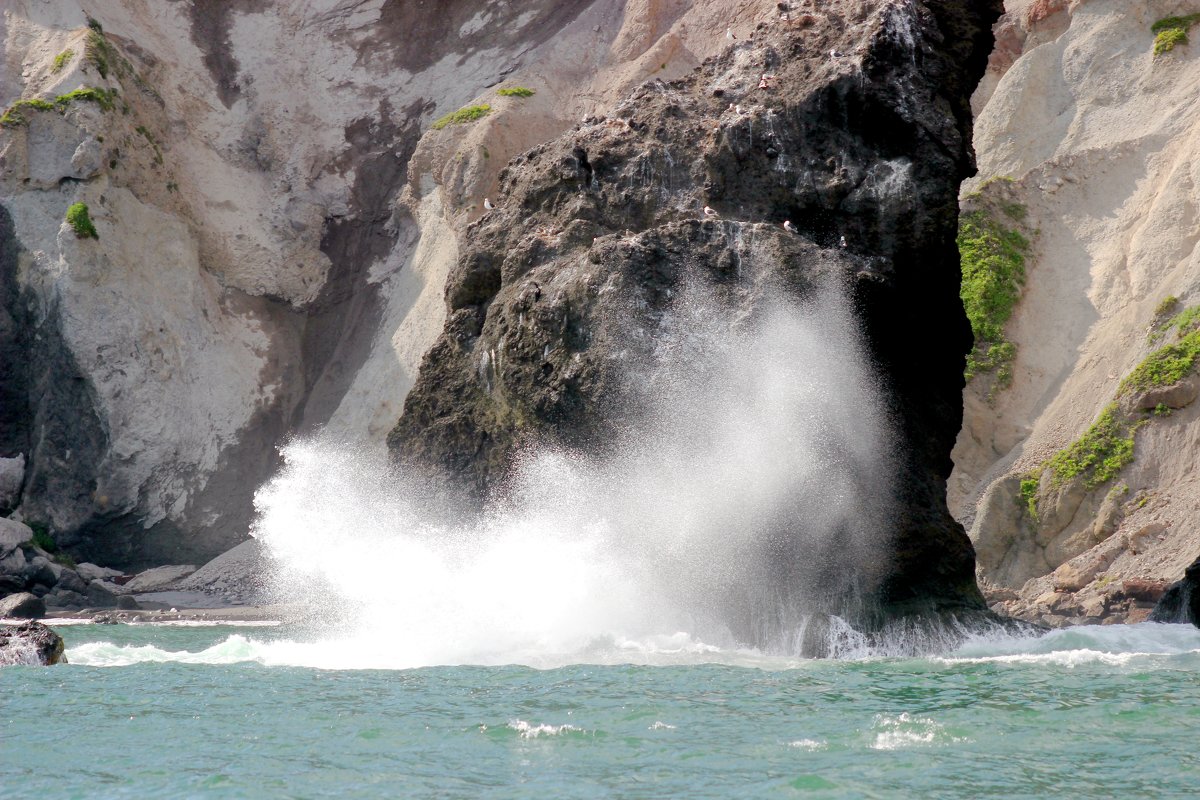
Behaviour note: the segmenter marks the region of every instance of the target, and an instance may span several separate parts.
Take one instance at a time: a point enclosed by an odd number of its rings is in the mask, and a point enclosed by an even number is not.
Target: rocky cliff
[[[691,280],[716,287],[724,301],[752,313],[764,293],[781,292],[803,297],[830,275],[848,285],[896,426],[895,505],[888,523],[895,551],[870,588],[888,614],[982,607],[972,576],[973,551],[943,502],[949,450],[960,421],[961,362],[970,339],[957,294],[957,183],[971,171],[970,111],[965,99],[982,67],[990,18],[988,4],[828,2],[787,22],[768,21],[684,78],[646,83],[601,117],[592,117],[557,139],[518,156],[500,176],[494,209],[471,226],[447,287],[447,327],[428,353],[389,444],[400,460],[481,499],[502,485],[518,450],[529,441],[599,453],[630,424],[630,363],[642,363],[662,331],[663,311]],[[773,538],[790,564],[800,561],[786,543],[801,536],[806,521],[792,518]]]
[[[970,528],[994,608],[1051,624],[1144,619],[1167,584],[1180,578],[1200,550],[1200,485],[1198,478],[1200,377],[1196,373],[1200,287],[1196,104],[1200,62],[1185,33],[1199,20],[1200,3],[1118,0],[1035,2],[1011,0],[997,31],[997,49],[975,99],[980,176],[968,183],[963,243],[978,278],[963,294],[990,298],[1003,315],[980,312],[980,324],[992,326],[965,398],[965,425],[955,448],[950,507]]]
[[[750,3],[576,2],[411,4],[400,2],[110,2],[45,4],[20,0],[2,9],[0,94],[8,112],[0,129],[0,456],[4,457],[0,507],[48,530],[79,557],[129,567],[205,560],[246,537],[253,491],[276,467],[275,447],[287,436],[323,427],[341,437],[381,443],[397,419],[420,358],[442,327],[445,273],[456,258],[458,233],[475,215],[498,170],[513,154],[556,135],[594,107],[650,76],[678,76],[721,45],[728,24],[745,31],[769,12]],[[476,125],[434,130],[432,122],[478,97],[487,99],[491,113]],[[68,209],[82,202],[95,235],[79,233],[66,222]],[[497,95],[518,79],[534,88],[532,97]]]
[[[872,580],[872,592],[891,612],[981,608],[969,543],[946,509],[944,486],[960,418],[961,364],[970,336],[957,296],[956,193],[972,167],[969,95],[985,65],[997,3],[904,0],[539,2],[521,4],[372,2],[252,0],[156,4],[133,0],[54,6],[20,0],[4,9],[1,93],[10,106],[0,132],[0,353],[0,452],[18,478],[9,506],[79,557],[128,567],[206,559],[245,537],[252,491],[275,467],[275,446],[288,435],[316,430],[384,446],[481,501],[502,482],[514,451],[532,438],[596,453],[629,411],[629,377],[609,355],[654,332],[656,315],[684,283],[702,281],[727,305],[751,313],[772,293],[808,298],[817,284],[836,283],[850,296],[895,429],[893,557]]]

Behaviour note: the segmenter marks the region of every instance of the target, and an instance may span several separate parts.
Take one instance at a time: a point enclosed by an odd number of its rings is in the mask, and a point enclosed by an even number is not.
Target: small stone
[[[1126,544],[1128,550],[1134,554],[1144,553],[1148,547],[1151,539],[1158,536],[1167,530],[1166,525],[1160,522],[1152,522],[1133,532],[1127,535]]]
[[[44,616],[47,611],[43,600],[28,592],[22,592],[7,597],[0,601],[0,618],[22,618],[35,619]]]

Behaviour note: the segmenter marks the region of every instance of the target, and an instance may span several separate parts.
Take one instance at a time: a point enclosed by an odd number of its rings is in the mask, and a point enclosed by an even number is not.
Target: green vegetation
[[[32,99],[19,100],[11,105],[0,117],[0,127],[17,127],[28,123],[28,118],[20,112],[27,109],[42,111],[47,110],[52,110],[56,107],[53,103],[33,97]]]
[[[1143,391],[1154,387],[1171,385],[1183,379],[1193,370],[1200,355],[1200,330],[1193,330],[1180,338],[1178,342],[1164,346],[1152,353],[1122,381],[1118,394],[1122,395],[1136,391]]]
[[[108,111],[114,107],[114,99],[117,94],[116,90],[106,90],[83,87],[56,97],[52,102],[36,98],[19,100],[11,105],[0,118],[0,126],[13,127],[28,124],[28,117],[21,112],[27,110],[46,111],[56,110],[63,111],[72,103],[78,101],[96,102],[103,110]]]
[[[1038,521],[1037,499],[1042,469],[1038,468],[1037,470],[1024,476],[1020,484],[1021,499],[1030,516],[1034,521]]]
[[[1189,44],[1188,32],[1190,28],[1200,22],[1200,13],[1194,13],[1183,16],[1174,16],[1161,19],[1154,23],[1151,28],[1152,32],[1156,34],[1154,49],[1155,56],[1160,56],[1173,50],[1177,46]]]
[[[36,522],[27,522],[28,527],[32,530],[33,534],[30,541],[36,546],[49,553],[54,554],[58,549],[57,544],[44,523]]]
[[[66,216],[66,221],[70,224],[78,238],[99,238],[96,230],[89,216],[88,207],[85,203],[76,203],[69,207]]]
[[[154,150],[155,154],[154,160],[156,164],[161,165],[163,164],[163,159],[161,151],[157,143],[147,129],[143,126],[138,126],[134,129],[147,140]]]
[[[1040,467],[1024,476],[1021,483],[1021,500],[1034,522],[1038,520],[1039,490],[1043,473],[1049,469],[1049,486],[1057,488],[1077,479],[1081,480],[1084,488],[1091,490],[1115,478],[1133,459],[1137,431],[1151,420],[1170,416],[1173,410],[1161,403],[1147,412],[1125,411],[1115,401],[1108,405],[1087,431],[1073,443],[1044,462]],[[1176,383],[1194,371],[1200,358],[1200,306],[1193,306],[1176,315],[1157,329],[1160,338],[1174,331],[1177,339],[1151,353],[1122,380],[1117,392],[1117,400],[1141,391]],[[1178,306],[1178,298],[1170,297],[1158,306],[1156,317],[1169,313]]]
[[[84,101],[95,102],[105,111],[111,111],[114,107],[118,93],[115,89],[109,90],[82,87],[55,98],[54,104],[63,110],[70,104],[77,101]]]
[[[446,115],[434,122],[432,126],[433,130],[440,130],[448,126],[469,123],[482,118],[491,112],[491,104],[482,104],[464,108]]]
[[[982,372],[996,372],[996,389],[1006,388],[1012,381],[1011,367],[1017,348],[1004,336],[1004,329],[1019,299],[1025,280],[1025,259],[1030,247],[1028,239],[1016,228],[1008,227],[989,210],[985,208],[961,214],[957,241],[961,259],[962,277],[960,293],[974,336],[974,347],[968,356],[965,377],[969,381]],[[1025,207],[1011,202],[1000,207],[1004,215],[1014,220],[1024,219]]]
[[[1083,476],[1084,487],[1090,490],[1104,484],[1116,477],[1124,467],[1133,460],[1135,433],[1142,423],[1127,420],[1115,404],[1110,404],[1092,425],[1081,437],[1047,461],[1044,467],[1051,470],[1051,485],[1058,487],[1078,476]]]
[[[103,34],[103,29],[101,23],[97,20],[87,15],[86,21],[89,28],[96,33]]]
[[[52,66],[52,73],[56,74],[62,71],[65,67],[74,57],[75,53],[73,49],[68,48],[57,55],[54,60]]]
[[[502,88],[497,91],[498,95],[506,97],[515,97],[526,98],[534,95],[536,91],[523,87],[513,87],[509,88]]]

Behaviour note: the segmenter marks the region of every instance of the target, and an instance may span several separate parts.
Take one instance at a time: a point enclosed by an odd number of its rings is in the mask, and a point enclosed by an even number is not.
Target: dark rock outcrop
[[[62,638],[47,626],[37,622],[26,622],[16,626],[0,625],[0,666],[11,665],[51,665],[68,663],[64,653],[64,644]]]
[[[958,295],[957,190],[972,168],[970,94],[985,66],[1000,2],[861,2],[828,2],[793,25],[763,26],[682,81],[646,83],[611,113],[517,157],[502,174],[498,207],[472,226],[446,291],[449,315],[444,333],[430,350],[388,445],[398,461],[477,507],[501,491],[517,453],[532,441],[602,455],[622,427],[637,418],[628,366],[648,355],[664,310],[689,285],[701,283],[723,302],[751,313],[773,294],[810,298],[821,285],[840,282],[850,295],[895,428],[894,505],[889,521],[892,547],[865,585],[869,601],[857,613],[868,625],[927,614],[987,615],[975,581],[972,545],[946,509],[945,487],[961,416],[962,372],[971,337]],[[745,240],[753,240],[755,270],[742,270]],[[774,539],[794,537],[804,521],[793,518]],[[775,578],[794,577],[786,564]],[[864,577],[839,574],[839,584]]]
[[[1169,586],[1158,601],[1150,615],[1149,621],[1164,623],[1190,623],[1200,628],[1200,556],[1186,568],[1183,579]]]

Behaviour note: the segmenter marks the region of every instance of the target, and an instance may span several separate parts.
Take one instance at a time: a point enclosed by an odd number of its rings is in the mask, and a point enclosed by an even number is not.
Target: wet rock
[[[755,36],[753,61],[730,50],[678,81],[649,83],[631,92],[618,113],[630,126],[586,124],[515,159],[500,176],[498,206],[471,226],[446,286],[446,328],[425,357],[388,446],[396,460],[478,509],[506,483],[516,454],[531,440],[600,457],[622,429],[637,398],[629,363],[651,355],[674,296],[695,284],[712,288],[719,302],[753,319],[771,298],[811,299],[825,279],[850,287],[868,350],[896,422],[896,509],[888,517],[893,551],[838,586],[859,578],[878,614],[870,624],[925,611],[986,610],[975,580],[973,547],[946,507],[945,486],[962,414],[962,363],[971,339],[958,294],[960,273],[955,244],[958,184],[972,171],[969,98],[985,65],[1000,2],[871,4],[860,25],[821,16],[807,32],[776,25]],[[791,518],[764,540],[785,543],[770,581],[784,596],[829,577],[847,558],[799,556],[802,522]],[[752,97],[765,66],[774,76],[775,91],[753,95],[755,106],[740,115],[727,109],[732,99]],[[743,272],[736,238],[744,232],[755,240],[754,269]],[[902,23],[915,50],[892,35]],[[830,50],[847,54],[831,66]]]
[[[1200,628],[1200,558],[1198,558],[1186,568],[1183,579],[1169,586],[1158,601],[1150,617],[1151,621],[1167,623],[1190,623]]]
[[[168,565],[147,570],[139,574],[128,582],[124,584],[124,588],[130,593],[140,593],[161,591],[171,588],[185,578],[196,572],[196,567],[192,565]]]
[[[35,619],[44,616],[46,612],[46,606],[42,599],[29,592],[22,592],[0,599],[0,618],[24,618]]]
[[[67,662],[64,652],[64,644],[62,638],[47,626],[37,622],[28,622],[18,625],[0,625],[0,665],[53,665]]]

